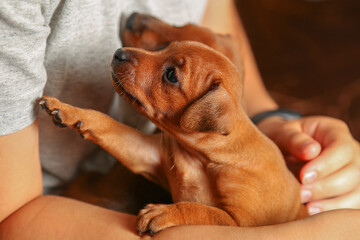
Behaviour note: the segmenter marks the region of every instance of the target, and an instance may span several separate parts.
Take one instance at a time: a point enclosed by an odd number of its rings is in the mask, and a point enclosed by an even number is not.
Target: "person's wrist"
[[[274,115],[263,120],[256,125],[257,127],[260,131],[271,139],[274,137],[272,136],[277,134],[276,133],[283,125],[285,122],[289,121],[279,116],[276,116]]]
[[[278,109],[274,109],[260,112],[252,116],[251,117],[252,122],[256,125],[268,118],[270,118],[276,116],[280,117],[287,120],[291,120],[301,118],[302,116],[301,114],[295,111],[287,109],[281,108],[276,108]]]
[[[257,113],[251,117],[252,122],[257,126],[259,130],[271,139],[274,139],[277,135],[278,131],[282,129],[283,125],[287,122],[291,120],[294,120],[302,117],[302,115],[294,111],[286,109],[280,108],[276,108],[278,109],[274,109]]]

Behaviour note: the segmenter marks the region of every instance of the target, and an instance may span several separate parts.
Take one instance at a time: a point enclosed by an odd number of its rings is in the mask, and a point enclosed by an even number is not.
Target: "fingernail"
[[[308,211],[310,215],[314,215],[320,213],[322,211],[321,208],[317,207],[310,207],[308,210]]]
[[[317,155],[319,151],[318,149],[318,145],[313,141],[308,141],[301,145],[302,156],[304,159],[305,160],[309,160],[313,158]]]
[[[305,184],[308,184],[313,183],[317,176],[317,172],[313,170],[314,171],[311,171],[307,173],[303,176],[302,182]]]
[[[312,196],[312,194],[310,190],[306,189],[302,190],[301,191],[301,203],[305,203],[309,202]]]
[[[310,145],[314,144],[314,141],[305,141],[307,142],[303,143],[301,147],[303,148],[301,149],[304,149],[308,147]]]

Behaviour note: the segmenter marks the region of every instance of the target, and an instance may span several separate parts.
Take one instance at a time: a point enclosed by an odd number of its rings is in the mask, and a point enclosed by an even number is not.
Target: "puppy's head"
[[[120,38],[124,47],[133,47],[142,48],[151,51],[161,50],[168,46],[172,41],[195,41],[200,42],[219,51],[229,58],[240,70],[241,60],[235,46],[234,46],[230,35],[217,34],[206,28],[191,24],[189,24],[179,27],[170,25],[164,22],[159,19],[149,15],[136,13],[134,13],[127,17],[122,18]]]
[[[121,28],[120,36],[123,47],[133,47],[142,48],[150,51],[154,51],[163,49],[168,46],[175,38],[169,35],[173,35],[173,27],[158,19],[152,16],[144,14],[134,13],[127,17],[122,17],[120,30]]]
[[[237,111],[241,104],[242,84],[239,73],[234,65],[224,56],[215,50],[200,43],[183,41],[171,43],[168,47],[161,51],[153,52],[135,48],[121,48],[115,52],[112,63],[112,77],[114,86],[120,95],[153,121],[160,128],[168,132],[181,131],[186,133],[199,132],[214,132],[227,135],[231,132],[232,124],[235,120]]]

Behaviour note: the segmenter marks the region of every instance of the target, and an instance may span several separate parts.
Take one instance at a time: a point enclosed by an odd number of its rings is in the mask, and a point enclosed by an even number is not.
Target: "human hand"
[[[339,120],[330,117],[314,116],[288,121],[284,120],[278,117],[273,117],[260,122],[258,126],[266,135],[276,143],[284,154],[286,159],[290,164],[298,162],[302,162],[306,163],[302,168],[300,172],[300,178],[302,182],[301,189],[301,199],[303,203],[307,202],[307,206],[308,210],[311,215],[324,211],[343,208],[360,208],[360,145],[352,136],[346,124]]]

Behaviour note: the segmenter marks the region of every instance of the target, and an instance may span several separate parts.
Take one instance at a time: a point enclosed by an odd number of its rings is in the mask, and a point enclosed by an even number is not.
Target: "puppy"
[[[69,185],[63,195],[93,204],[112,209],[133,214],[137,214],[142,207],[147,203],[171,203],[171,196],[162,188],[145,179],[140,175],[136,175],[132,173],[121,164],[117,164],[105,175],[94,172],[83,172],[73,181]],[[121,31],[120,36],[123,46],[142,48],[151,51],[155,51],[163,49],[173,41],[180,41],[189,40],[201,42],[221,52],[231,60],[242,74],[241,60],[232,40],[230,35],[217,34],[205,28],[190,24],[180,27],[175,27],[149,15],[135,13],[128,17],[121,18]]]
[[[109,152],[133,172],[140,174],[169,190],[175,203],[167,205],[157,204],[150,204],[140,211],[137,226],[139,233],[149,232],[155,233],[169,227],[184,224],[213,224],[233,226],[255,226],[281,223],[306,216],[306,210],[300,202],[298,182],[288,170],[277,147],[256,129],[244,111],[242,103],[242,81],[238,69],[229,59],[219,52],[203,44],[190,41],[172,42],[164,50],[153,52],[135,48],[123,48],[116,51],[111,65],[113,84],[117,92],[167,134],[146,135],[114,120],[105,114],[91,110],[77,108],[50,97],[43,97],[41,104],[57,123],[76,129],[85,138],[93,141]]]

